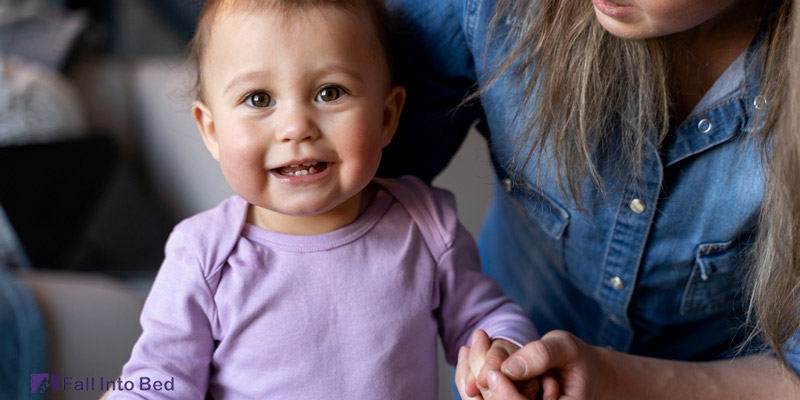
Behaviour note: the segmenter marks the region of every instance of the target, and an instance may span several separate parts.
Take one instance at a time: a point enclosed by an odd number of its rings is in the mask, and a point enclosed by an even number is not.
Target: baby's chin
[[[287,217],[310,217],[321,216],[331,211],[335,208],[336,204],[324,203],[318,204],[314,202],[309,202],[307,203],[286,205],[277,207],[275,206],[265,206],[256,205],[256,207],[267,211],[265,214],[273,213],[280,214]]]
[[[312,203],[306,204],[295,204],[290,207],[273,207],[269,208],[253,205],[248,216],[248,222],[265,229],[281,233],[300,235],[311,235],[327,233],[344,227],[355,221],[358,216],[358,210],[338,207],[329,203],[325,204]]]
[[[347,214],[347,210],[352,207],[358,207],[359,201],[353,201],[355,196],[317,196],[310,194],[295,197],[290,201],[285,201],[284,204],[275,204],[274,201],[269,204],[265,204],[256,202],[249,203],[261,209],[265,210],[264,215],[268,215],[274,213],[287,217],[309,218],[314,217],[322,217],[328,214]]]

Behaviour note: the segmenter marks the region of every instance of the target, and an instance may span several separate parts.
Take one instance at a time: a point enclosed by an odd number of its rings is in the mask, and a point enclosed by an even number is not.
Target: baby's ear
[[[385,101],[383,114],[382,139],[382,144],[384,148],[390,143],[396,131],[399,121],[400,116],[406,97],[406,91],[404,87],[400,86],[394,86],[387,95]]]
[[[202,101],[198,100],[193,103],[192,110],[192,114],[208,150],[215,160],[219,161],[219,153],[218,142],[216,136],[215,127],[212,114],[209,108]]]

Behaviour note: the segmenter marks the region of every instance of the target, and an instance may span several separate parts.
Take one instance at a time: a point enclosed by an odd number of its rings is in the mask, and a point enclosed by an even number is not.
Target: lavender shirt
[[[245,223],[248,204],[240,197],[232,197],[216,208],[183,221],[174,230],[166,246],[166,256],[140,318],[144,330],[122,372],[122,381],[133,381],[136,390],[113,390],[111,398],[139,398],[202,399],[209,390],[216,399],[435,399],[437,394],[436,335],[440,333],[449,363],[454,363],[460,345],[467,344],[472,331],[478,328],[521,345],[537,337],[536,331],[519,307],[504,296],[493,281],[481,273],[476,246],[467,231],[458,223],[453,196],[448,192],[428,187],[417,179],[408,177],[397,180],[375,179],[382,189],[369,209],[356,222],[330,233],[306,236],[278,234]],[[169,384],[155,391],[156,381]]]

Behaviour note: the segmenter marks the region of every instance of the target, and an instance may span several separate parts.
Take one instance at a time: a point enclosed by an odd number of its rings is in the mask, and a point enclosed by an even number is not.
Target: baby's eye
[[[272,98],[268,93],[262,92],[256,92],[248,95],[245,99],[246,103],[250,106],[258,108],[264,108],[270,106],[273,102]]]
[[[319,91],[316,97],[316,101],[327,102],[332,102],[340,98],[345,94],[344,90],[338,87],[334,86],[328,86]]]

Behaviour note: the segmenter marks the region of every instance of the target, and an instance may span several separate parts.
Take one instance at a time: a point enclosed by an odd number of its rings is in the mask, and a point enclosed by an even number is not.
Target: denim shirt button
[[[761,95],[757,95],[759,96],[756,96],[753,103],[755,108],[755,109],[760,110],[764,109],[766,107],[767,103],[765,96]]]
[[[502,178],[501,184],[505,192],[510,193],[512,190],[512,184],[511,179],[507,178],[503,179]]]
[[[635,213],[639,214],[645,211],[646,207],[645,203],[640,199],[636,198],[631,201],[629,205],[631,210]]]
[[[609,282],[614,289],[617,290],[622,290],[625,286],[625,285],[623,281],[620,277],[616,276],[615,276],[611,278],[610,278]]]
[[[712,128],[712,124],[710,120],[705,118],[698,122],[697,129],[700,133],[708,133]]]

